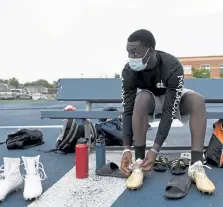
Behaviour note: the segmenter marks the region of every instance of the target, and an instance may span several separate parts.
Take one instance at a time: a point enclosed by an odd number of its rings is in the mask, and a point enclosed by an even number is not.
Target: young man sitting
[[[214,192],[215,186],[206,175],[203,166],[203,152],[206,127],[206,113],[205,102],[202,96],[194,91],[184,88],[184,72],[181,64],[176,57],[165,52],[155,50],[156,42],[153,34],[149,31],[142,29],[134,32],[129,36],[127,44],[127,49],[129,61],[125,66],[122,72],[122,85],[124,113],[123,116],[123,142],[124,150],[121,162],[121,171],[130,177],[127,181],[127,187],[133,189],[140,187],[143,182],[143,171],[151,171],[153,163],[168,135],[173,119],[177,118],[183,123],[189,123],[191,134],[191,164],[188,170],[188,174],[191,179],[195,181],[198,189],[209,193]],[[155,139],[153,147],[145,154],[146,136],[148,125],[148,121],[152,122],[156,114],[162,114],[161,119]],[[130,148],[133,138],[134,137],[135,158],[137,161],[132,173],[128,166],[132,164],[132,154]]]

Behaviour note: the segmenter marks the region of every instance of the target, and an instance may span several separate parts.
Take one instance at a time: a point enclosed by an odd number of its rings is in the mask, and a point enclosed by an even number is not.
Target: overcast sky
[[[51,82],[60,78],[73,77],[91,77],[97,77],[104,76],[111,77],[116,73],[120,73],[127,60],[127,54],[125,49],[127,36],[135,30],[143,28],[150,30],[155,36],[157,44],[157,49],[179,56],[223,55],[223,29],[222,25],[223,17],[223,0],[189,0],[185,1],[173,0],[70,0],[0,0],[0,64],[1,78],[17,77],[21,82],[28,81],[32,81],[40,78],[44,78]]]

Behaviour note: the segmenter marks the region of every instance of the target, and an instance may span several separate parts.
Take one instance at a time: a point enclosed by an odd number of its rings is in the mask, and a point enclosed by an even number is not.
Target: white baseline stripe
[[[88,207],[86,206],[95,207],[110,207],[126,188],[126,179],[110,177],[96,176],[95,173],[95,153],[91,153],[89,156],[89,177],[86,179],[76,179],[75,174],[75,167],[71,170],[63,177],[45,192],[43,194],[39,199],[31,203],[28,207],[42,207],[40,206],[49,207],[53,207],[51,206],[60,207],[70,206],[75,207]],[[107,162],[115,162],[119,167],[121,156],[122,156],[121,152],[107,152],[106,154]]]
[[[178,119],[174,119],[172,123],[171,127],[178,128],[179,127],[183,127],[183,125]],[[150,122],[151,127],[154,127],[155,128],[159,126],[160,121],[156,121],[151,123]]]
[[[62,125],[37,125],[35,126],[0,126],[0,129],[8,129],[23,128],[62,128]],[[175,128],[182,127],[183,127],[183,124],[178,120],[173,120],[171,127],[177,127]],[[155,128],[159,126],[160,121],[154,121],[156,122],[150,123],[151,127],[154,127]]]
[[[8,129],[23,128],[62,128],[62,125],[46,125],[40,126],[42,125],[39,125],[35,126],[0,126],[0,129]]]

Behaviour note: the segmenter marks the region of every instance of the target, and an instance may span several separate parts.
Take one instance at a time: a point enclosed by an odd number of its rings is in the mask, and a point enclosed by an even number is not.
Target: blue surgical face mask
[[[149,56],[147,61],[144,65],[143,63],[143,59],[147,54],[150,49],[151,48],[149,48],[143,58],[129,58],[129,64],[131,69],[135,71],[141,71],[145,69],[150,59],[150,56]]]

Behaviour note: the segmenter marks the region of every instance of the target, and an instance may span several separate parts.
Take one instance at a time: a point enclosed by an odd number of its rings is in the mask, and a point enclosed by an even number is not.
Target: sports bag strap
[[[76,124],[74,119],[73,121],[69,131],[67,135],[62,141],[58,147],[58,148],[62,148],[63,150],[64,146],[64,144],[65,146],[68,141],[69,141],[69,137],[70,137],[74,127]],[[77,127],[78,129],[78,124]]]
[[[204,150],[203,153],[206,160],[207,158],[207,150]]]
[[[23,149],[27,149],[32,147],[37,146],[44,144],[44,142],[39,142],[32,145],[29,145],[21,147]]]
[[[75,120],[73,120],[70,128],[68,133],[64,139],[62,140],[61,138],[63,137],[68,124],[68,120],[66,120],[64,125],[62,129],[61,130],[60,134],[57,138],[57,141],[61,141],[61,143],[57,146],[58,147],[50,150],[37,150],[37,151],[46,153],[55,152],[53,153],[67,154],[66,152],[62,151],[62,150],[68,146],[69,146],[70,142],[73,140],[76,135],[78,129],[78,125],[76,125],[76,128],[72,136],[71,135],[72,132],[76,123],[75,124]],[[69,137],[71,136],[71,138],[69,141]]]
[[[5,142],[0,142],[0,145],[7,143]]]
[[[73,133],[70,139],[66,141],[68,142],[63,146],[62,145],[61,150],[67,149],[65,148],[70,147],[71,144],[75,138],[77,134],[79,127],[77,124],[75,130],[74,127],[76,123],[74,123],[70,129],[70,133],[68,134],[70,137],[71,133]]]
[[[50,153],[51,152],[63,154],[67,154],[67,153],[57,149],[53,149],[49,150],[37,150],[37,151],[45,153]]]

